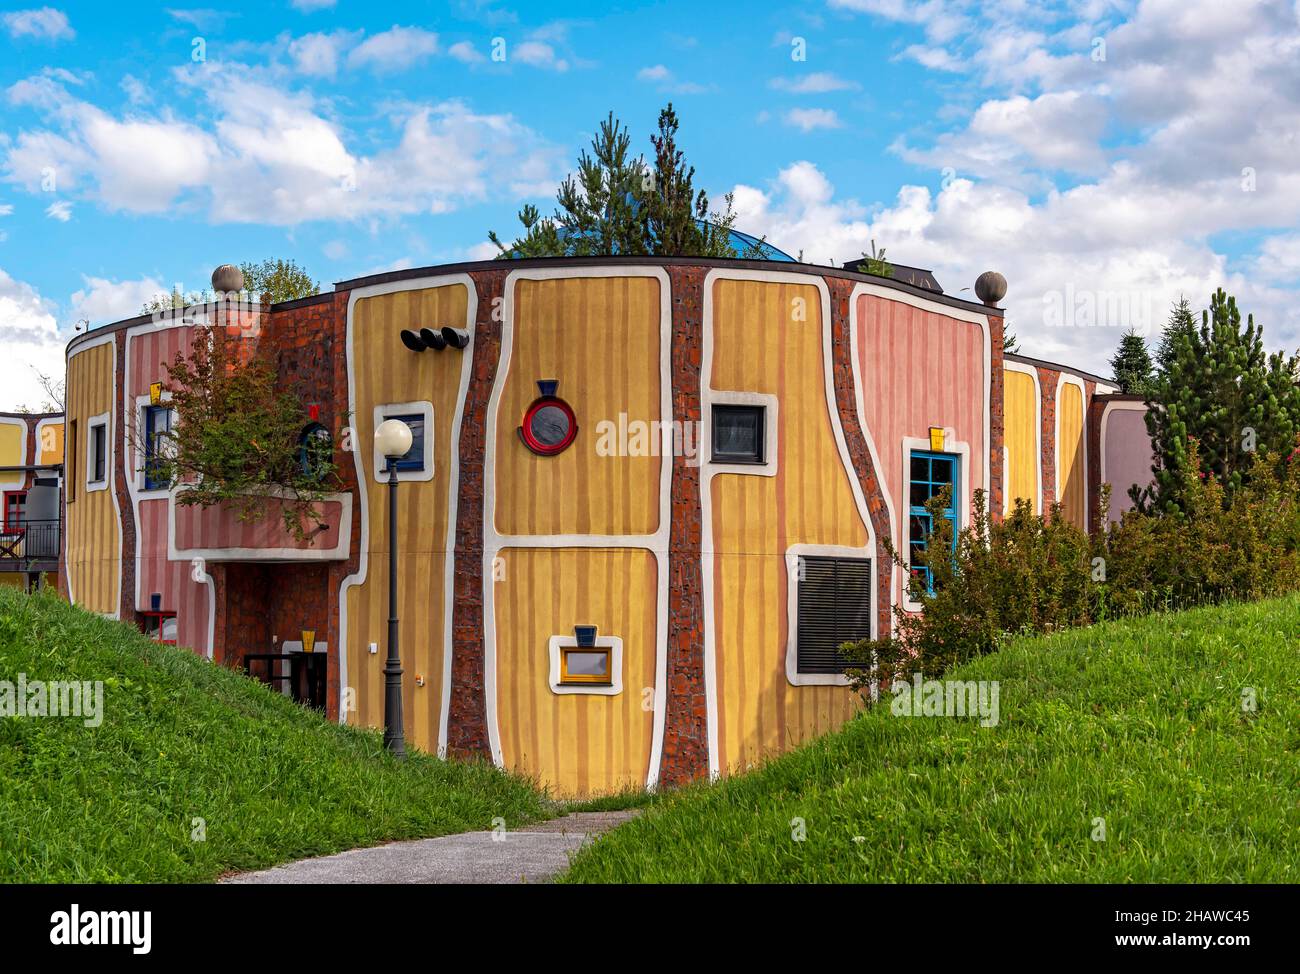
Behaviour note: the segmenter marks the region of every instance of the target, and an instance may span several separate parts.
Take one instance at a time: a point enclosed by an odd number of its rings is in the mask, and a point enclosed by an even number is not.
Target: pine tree
[[[653,167],[642,156],[630,157],[631,140],[626,130],[611,112],[592,143],[590,155],[584,150],[579,160],[577,178],[568,176],[557,194],[558,207],[553,216],[544,219],[534,205],[525,205],[518,214],[525,234],[506,247],[493,231],[487,235],[505,257],[567,256],[630,254],[730,257],[759,255],[757,245],[738,255],[731,244],[730,233],[735,220],[730,193],[721,212],[710,212],[707,193],[693,190],[694,167],[688,167],[675,142],[679,121],[671,103],[659,113],[658,134],[650,138],[655,151]]]
[[[1153,375],[1152,361],[1143,338],[1131,327],[1121,338],[1115,353],[1110,361],[1113,377],[1123,393],[1147,396],[1150,391]]]
[[[1213,296],[1199,328],[1174,328],[1170,335],[1169,365],[1157,375],[1151,395],[1156,407],[1148,411],[1146,421],[1156,455],[1153,487],[1133,493],[1144,510],[1180,511],[1179,481],[1189,462],[1189,445],[1193,439],[1198,443],[1202,476],[1214,476],[1230,494],[1243,484],[1256,453],[1288,455],[1295,449],[1300,431],[1300,388],[1295,381],[1298,358],[1264,352],[1261,330],[1249,316],[1244,328],[1234,299],[1219,288]]]
[[[1174,343],[1177,335],[1194,332],[1197,326],[1196,318],[1185,296],[1180,296],[1179,301],[1174,305],[1157,345],[1155,356],[1155,366],[1160,373],[1167,371],[1174,354]]]

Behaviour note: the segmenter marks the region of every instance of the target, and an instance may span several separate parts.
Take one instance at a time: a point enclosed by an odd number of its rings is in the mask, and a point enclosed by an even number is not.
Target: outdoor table
[[[326,696],[327,655],[323,652],[294,652],[290,653],[247,653],[243,655],[245,673],[250,676],[254,675],[252,663],[265,660],[267,673],[263,681],[274,684],[287,681],[293,699],[317,709],[325,710]],[[279,663],[287,660],[289,664],[289,675],[283,675]]]

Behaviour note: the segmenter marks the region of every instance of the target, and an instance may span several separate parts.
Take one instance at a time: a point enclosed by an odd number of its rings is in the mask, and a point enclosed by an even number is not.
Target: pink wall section
[[[194,580],[190,561],[168,561],[167,556],[167,500],[165,495],[135,496],[135,462],[132,456],[127,478],[131,479],[136,520],[136,579],[135,606],[137,611],[149,609],[151,592],[161,593],[161,609],[177,612],[178,644],[203,652],[210,651],[208,631],[211,606],[208,584]],[[166,380],[166,372],[161,363],[173,361],[177,353],[190,347],[192,327],[174,327],[130,336],[127,352],[129,381],[126,391],[126,408],[134,413],[137,396],[148,396],[150,382]]]
[[[327,551],[335,548],[339,541],[339,527],[342,515],[342,504],[337,501],[326,501],[314,506],[324,514],[323,531],[310,537],[298,539],[284,529],[281,510],[277,508],[269,510],[258,520],[242,521],[233,513],[221,507],[175,506],[175,541],[178,552],[192,549],[269,548],[297,549],[304,552]]]
[[[970,446],[969,468],[962,471],[965,502],[969,506],[972,489],[983,488],[988,452],[985,436],[985,383],[988,367],[982,326],[868,294],[857,298],[857,356],[861,383],[857,393],[864,420],[879,456],[884,484],[894,510],[893,541],[900,548],[900,524],[906,524],[902,443],[905,438],[927,438],[930,426],[952,428],[957,440]]]
[[[1133,505],[1127,494],[1132,484],[1148,485],[1152,479],[1153,452],[1145,423],[1145,409],[1118,408],[1111,404],[1103,415],[1102,437],[1104,460],[1102,479],[1112,485],[1110,504],[1110,521],[1117,521],[1123,512],[1132,509]]]

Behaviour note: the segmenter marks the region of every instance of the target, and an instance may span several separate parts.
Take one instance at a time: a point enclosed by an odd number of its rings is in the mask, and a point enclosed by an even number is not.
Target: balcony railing
[[[16,568],[16,563],[25,565],[35,562],[57,562],[60,549],[61,521],[55,520],[24,520],[0,528],[0,564],[7,568]]]

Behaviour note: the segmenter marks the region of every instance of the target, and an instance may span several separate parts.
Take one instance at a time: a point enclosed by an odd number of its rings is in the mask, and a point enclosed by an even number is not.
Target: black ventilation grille
[[[841,674],[849,664],[837,650],[843,642],[870,639],[872,614],[871,559],[800,556],[802,578],[798,582],[797,667],[799,674]]]

